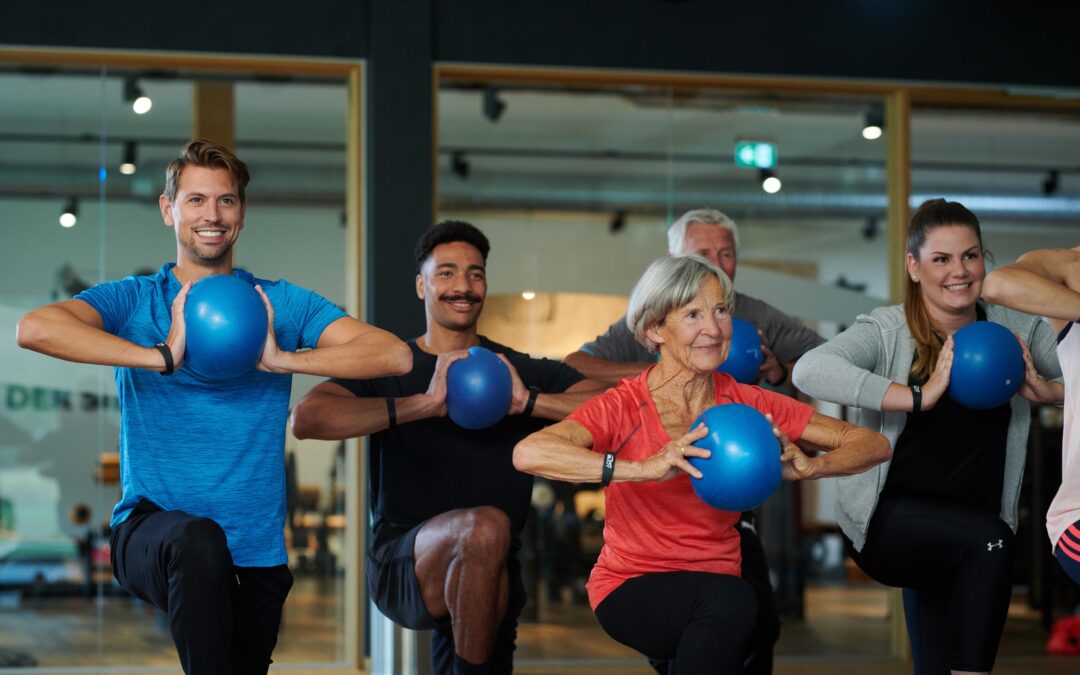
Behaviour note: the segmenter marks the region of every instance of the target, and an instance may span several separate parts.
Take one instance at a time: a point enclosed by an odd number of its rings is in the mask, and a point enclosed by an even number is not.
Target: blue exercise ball
[[[998,323],[978,321],[969,324],[954,333],[954,359],[950,375],[949,394],[955,401],[968,408],[975,409],[988,409],[1000,406],[1010,400],[1023,383],[1025,371],[1022,350],[1015,335],[1008,329]]]
[[[695,442],[695,446],[712,451],[708,459],[692,457],[687,460],[704,475],[701,479],[691,478],[692,486],[699,497],[711,506],[724,511],[743,511],[754,508],[768,499],[778,487],[782,477],[779,442],[765,416],[754,408],[743,404],[734,403],[711,407],[702,413],[692,425],[691,430],[704,422],[709,431],[705,437]]]
[[[231,379],[252,371],[259,361],[267,336],[268,315],[263,301],[251,284],[233,275],[214,275],[196,282],[190,290],[185,304],[186,344],[183,367],[204,379],[219,381]]]
[[[764,360],[760,337],[755,327],[750,323],[738,318],[733,317],[731,342],[726,360],[719,366],[718,370],[729,374],[739,382],[745,384],[755,384],[759,378],[759,369]]]
[[[458,425],[467,429],[482,429],[492,426],[503,418],[509,410],[512,394],[512,382],[510,372],[505,363],[489,350],[483,347],[476,346],[469,349],[469,356],[451,363],[447,373],[447,407],[449,417]]]

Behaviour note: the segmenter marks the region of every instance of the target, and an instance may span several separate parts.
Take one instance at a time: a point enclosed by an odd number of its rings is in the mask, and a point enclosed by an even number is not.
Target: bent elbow
[[[528,474],[535,474],[535,464],[533,460],[533,454],[526,438],[515,445],[512,459],[514,467],[517,471]]]
[[[806,387],[809,383],[810,378],[808,373],[809,369],[806,359],[799,359],[795,364],[791,372],[791,380],[794,387],[801,391],[807,391]]]
[[[42,333],[40,326],[40,322],[35,312],[32,311],[21,317],[16,326],[16,340],[17,344],[20,348],[38,351],[38,347]]]
[[[313,411],[311,405],[302,401],[293,410],[290,416],[290,425],[293,435],[298,439],[307,439],[316,438],[317,428],[317,424],[315,419],[316,415]]]
[[[580,351],[580,350],[569,354],[563,359],[563,363],[583,373],[582,369],[585,353]]]
[[[988,302],[994,304],[1000,304],[1001,282],[1001,275],[996,270],[987,275],[983,281],[982,292],[982,297]]]

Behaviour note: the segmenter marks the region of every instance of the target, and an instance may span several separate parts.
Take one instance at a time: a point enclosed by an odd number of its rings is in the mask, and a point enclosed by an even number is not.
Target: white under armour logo
[[[999,549],[1003,549],[1003,539],[999,539],[996,543],[994,542],[987,542],[988,552],[992,551],[996,548]]]

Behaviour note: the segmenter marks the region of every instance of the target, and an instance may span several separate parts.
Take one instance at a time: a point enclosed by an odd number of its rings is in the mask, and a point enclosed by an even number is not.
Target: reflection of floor
[[[101,604],[82,598],[25,598],[19,608],[0,608],[0,647],[32,655],[40,666],[116,666],[129,664],[173,666],[178,663],[164,614],[146,604],[128,597],[107,597]],[[321,581],[306,577],[297,578],[286,606],[274,660],[281,662],[329,662],[342,659],[341,581],[337,580]]]
[[[0,608],[0,647],[32,653],[42,666],[117,666],[136,663],[156,667],[155,672],[177,672],[175,653],[159,613],[127,598],[111,598],[101,607],[82,599],[27,599],[19,609]],[[806,621],[785,623],[777,654],[776,675],[862,674],[895,675],[910,673],[909,664],[886,657],[888,622],[884,589],[873,584],[841,587],[819,587],[808,590]],[[587,607],[554,603],[541,606],[541,623],[524,623],[520,629],[516,673],[523,675],[653,675],[641,657],[606,636]],[[349,671],[293,669],[287,663],[334,661],[341,658],[340,582],[321,583],[301,577],[291,593],[275,659],[280,666],[271,671],[323,675]],[[1045,639],[1035,614],[1027,610],[1018,597],[1011,612],[995,673],[1010,675],[1051,675],[1080,672],[1080,659],[1042,657]],[[139,672],[123,669],[129,675]]]
[[[845,674],[873,672],[877,675],[911,673],[910,664],[889,658],[888,621],[885,588],[874,584],[857,585],[814,587],[807,590],[807,615],[805,621],[785,621],[776,651],[776,675]],[[654,673],[634,651],[616,643],[603,633],[587,608],[550,605],[540,608],[545,624],[525,624],[520,631],[517,672],[527,675],[594,673],[625,673],[629,675],[650,675]],[[1018,596],[1011,609],[995,672],[1010,675],[1032,675],[1080,672],[1080,659],[1044,657],[1045,638],[1037,615],[1026,608],[1024,601]],[[588,668],[581,660],[598,659]],[[554,669],[551,659],[563,668]]]

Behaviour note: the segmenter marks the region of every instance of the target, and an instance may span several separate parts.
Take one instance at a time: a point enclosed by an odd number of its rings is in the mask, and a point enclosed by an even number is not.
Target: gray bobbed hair
[[[723,291],[724,303],[730,313],[734,308],[734,290],[731,281],[723,271],[701,256],[689,255],[661,258],[650,264],[635,286],[631,294],[626,319],[627,326],[640,344],[655,352],[658,347],[645,335],[648,329],[660,323],[670,312],[691,302],[697,295],[710,275],[715,277],[720,283]]]

